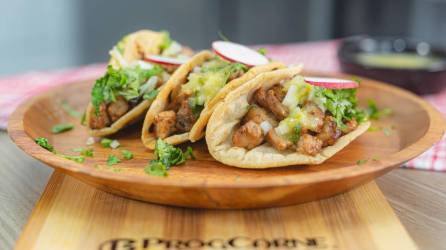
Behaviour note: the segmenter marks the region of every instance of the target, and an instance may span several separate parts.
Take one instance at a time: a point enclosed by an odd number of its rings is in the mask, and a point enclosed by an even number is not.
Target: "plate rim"
[[[386,170],[388,171],[412,159],[426,151],[438,142],[442,137],[445,131],[446,124],[442,114],[428,102],[408,91],[382,82],[363,77],[345,74],[335,73],[320,73],[320,75],[325,75],[349,77],[361,80],[361,85],[369,85],[392,92],[396,92],[418,104],[427,112],[429,119],[429,127],[421,138],[405,148],[380,159],[379,163],[374,161],[369,161],[359,167],[355,164],[348,165],[342,168],[330,169],[318,172],[306,173],[301,176],[304,178],[298,178],[287,176],[280,176],[279,178],[265,179],[254,182],[241,182],[216,181],[212,183],[208,183],[206,179],[184,182],[172,181],[172,179],[153,176],[131,176],[99,170],[94,168],[86,167],[82,164],[55,156],[50,152],[37,145],[31,137],[27,134],[23,125],[23,118],[25,113],[34,103],[51,95],[68,85],[76,85],[87,84],[95,80],[85,80],[66,83],[49,89],[40,95],[28,98],[22,102],[14,111],[11,115],[8,121],[7,131],[9,136],[18,147],[27,154],[57,170],[61,170],[69,174],[77,174],[85,175],[90,178],[129,183],[133,185],[139,184],[147,186],[159,186],[183,188],[194,188],[198,187],[205,188],[230,189],[247,189],[270,188],[301,185],[312,183],[316,183],[356,177],[372,173]],[[267,169],[258,171],[269,171]]]

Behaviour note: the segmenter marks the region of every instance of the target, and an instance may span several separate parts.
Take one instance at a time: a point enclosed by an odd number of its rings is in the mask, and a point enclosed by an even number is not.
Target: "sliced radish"
[[[187,59],[181,58],[174,58],[161,56],[155,55],[151,55],[143,59],[149,62],[166,65],[173,66],[178,66],[187,62]]]
[[[224,41],[215,41],[212,43],[212,47],[215,53],[222,57],[222,58],[232,62],[239,62],[245,64],[249,66],[254,66],[267,64],[269,62],[267,58],[258,52],[243,45],[235,43]]]
[[[330,89],[347,89],[356,88],[360,85],[358,83],[352,80],[335,78],[315,77],[304,77],[305,81],[306,82],[312,85]]]

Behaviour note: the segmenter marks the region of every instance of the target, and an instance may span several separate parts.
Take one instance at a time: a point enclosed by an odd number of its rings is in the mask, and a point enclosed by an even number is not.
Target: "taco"
[[[259,66],[249,67],[243,64],[225,61],[210,51],[202,51],[194,56],[191,60],[184,64],[174,73],[169,81],[159,94],[147,113],[144,122],[142,134],[142,140],[145,146],[151,149],[154,148],[156,139],[160,138],[170,144],[178,144],[189,140],[196,141],[203,137],[206,124],[214,109],[215,105],[225,97],[229,92],[245,83],[261,73],[284,67],[281,63],[274,62]]]
[[[330,89],[314,86],[305,82],[303,77],[299,75],[301,67],[291,67],[261,74],[255,78],[228,94],[224,100],[217,105],[207,125],[206,134],[206,140],[210,154],[217,160],[225,164],[238,167],[255,169],[307,164],[320,164],[335,154],[367,130],[370,124],[367,120],[365,113],[357,107],[356,89]]]
[[[165,82],[170,78],[171,73],[179,67],[179,65],[167,64],[159,64],[152,62],[147,62],[146,58],[152,55],[160,55],[167,56],[171,58],[185,58],[191,55],[191,50],[180,45],[178,42],[171,40],[167,32],[156,32],[148,30],[142,30],[125,36],[110,52],[111,58],[105,74],[95,82],[91,92],[91,101],[87,108],[85,118],[85,125],[89,128],[91,136],[103,136],[113,134],[128,125],[142,119],[145,113]]]

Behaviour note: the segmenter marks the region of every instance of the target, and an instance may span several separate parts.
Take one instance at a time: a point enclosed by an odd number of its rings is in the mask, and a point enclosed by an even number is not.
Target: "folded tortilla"
[[[158,32],[149,30],[140,30],[133,33],[127,35],[117,44],[123,52],[122,56],[126,63],[130,63],[138,59],[143,55],[145,56],[152,55],[159,55],[161,52],[161,44],[163,44],[165,38],[162,32]],[[110,66],[111,65],[115,68],[120,66],[120,64],[116,58],[112,56],[109,62]]]
[[[194,68],[215,57],[215,55],[209,51],[203,51],[197,54],[186,63],[180,66],[175,72],[160,92],[148,111],[145,118],[142,133],[142,141],[145,146],[150,149],[154,149],[156,140],[156,136],[150,129],[154,122],[156,115],[165,110],[169,103],[169,99],[170,95],[178,86],[187,82],[187,78],[189,74]],[[265,65],[253,67],[240,77],[229,82],[206,104],[199,117],[193,126],[190,132],[173,135],[163,139],[163,140],[172,145],[179,144],[188,141],[196,141],[203,137],[206,125],[216,105],[225,98],[228,93],[252,79],[261,73],[285,67],[284,64],[277,62],[273,62]]]
[[[258,75],[257,77],[241,86],[227,95],[223,102],[218,103],[208,122],[206,132],[206,140],[210,154],[217,160],[225,164],[237,167],[257,169],[279,167],[291,165],[318,164],[323,162],[345,147],[352,141],[366,131],[370,125],[370,122],[365,122],[361,124],[353,131],[339,138],[334,145],[323,148],[321,152],[314,156],[307,155],[298,153],[294,151],[278,151],[267,142],[250,150],[244,148],[232,146],[232,135],[237,126],[248,111],[249,103],[253,94],[260,88],[268,89],[283,80],[290,79],[295,76],[301,71],[301,67],[291,67],[293,68],[282,69],[269,72]]]

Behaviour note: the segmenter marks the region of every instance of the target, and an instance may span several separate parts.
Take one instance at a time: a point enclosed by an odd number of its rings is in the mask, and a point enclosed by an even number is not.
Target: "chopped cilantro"
[[[83,163],[85,161],[85,157],[81,155],[79,156],[75,156],[60,154],[56,154],[66,159],[74,161],[79,163]]]
[[[356,163],[358,165],[362,165],[368,162],[368,159],[359,159],[361,160],[357,160]]]
[[[92,103],[95,108],[97,114],[99,111],[99,107],[103,102],[108,103],[116,101],[116,96],[123,96],[127,101],[133,99],[138,98],[143,94],[140,88],[142,84],[146,83],[149,78],[153,76],[158,76],[162,74],[163,70],[160,66],[154,64],[154,67],[150,69],[142,69],[140,66],[116,69],[110,66],[108,66],[106,74],[95,82],[91,92],[91,99]]]
[[[76,148],[72,150],[75,152],[79,152],[81,156],[82,155],[88,157],[93,157],[93,149],[83,148]]]
[[[120,163],[120,159],[114,155],[109,155],[107,161],[107,165],[110,166]]]
[[[291,134],[291,135],[290,139],[293,144],[295,144],[299,141],[301,134],[301,125],[299,124],[295,126]]]
[[[160,48],[162,51],[168,48],[172,44],[172,40],[170,36],[169,32],[165,31],[162,31],[163,40],[160,46]]]
[[[218,31],[218,33],[217,34],[220,39],[224,41],[230,41],[230,40],[225,34],[224,35],[222,31]]]
[[[267,52],[266,48],[260,48],[256,51],[265,56]]]
[[[61,107],[71,116],[75,118],[78,118],[82,116],[82,113],[76,110],[72,107],[69,104],[66,100],[65,100],[61,102]]]
[[[55,152],[54,148],[49,142],[47,138],[41,137],[39,137],[35,139],[35,141],[38,145],[47,150],[51,152]]]
[[[122,150],[121,152],[124,158],[124,159],[129,160],[133,159],[133,153],[131,151],[127,150]]]
[[[102,140],[101,138],[100,144],[103,145],[101,146],[105,148],[109,148],[112,146],[110,146],[113,140],[108,138],[104,138]]]
[[[157,96],[159,92],[159,90],[157,89],[156,89],[149,91],[150,92],[144,94],[143,97],[144,100],[150,100],[150,101],[154,100]]]
[[[145,173],[150,174],[148,175],[160,176],[164,177],[167,176],[167,169],[165,165],[163,164],[158,160],[151,160],[149,165],[144,169]]]
[[[145,168],[145,172],[152,175],[161,176],[167,176],[167,170],[172,166],[179,165],[183,163],[190,158],[194,158],[192,148],[188,147],[188,149],[184,152],[179,148],[177,148],[165,142],[161,139],[157,139],[155,147],[155,151],[154,151],[156,159],[150,161],[149,165]]]
[[[372,126],[368,128],[369,133],[370,132],[374,132],[379,131],[382,129],[378,127],[374,127]]]
[[[391,128],[385,127],[384,129],[383,127],[383,132],[385,136],[389,136],[393,133],[392,132]]]
[[[86,111],[84,111],[81,117],[81,119],[80,124],[84,126],[86,125]]]
[[[327,109],[334,117],[337,125],[341,130],[345,130],[347,127],[345,122],[354,119],[360,123],[367,119],[366,113],[358,108],[357,105],[356,89],[329,89],[318,87],[314,87],[314,95],[324,101],[324,105]]]
[[[58,156],[62,157],[66,159],[74,161],[79,163],[83,163],[85,161],[85,157],[82,155],[78,156],[64,155],[66,154],[57,153],[53,146],[49,143],[47,139],[42,137],[39,137],[35,139],[35,141],[38,145],[51,152]]]
[[[53,134],[57,134],[72,130],[74,127],[74,125],[73,124],[65,123],[61,123],[63,124],[58,124],[53,126],[51,131],[52,131]]]
[[[194,160],[196,159],[193,153],[193,149],[189,146],[188,146],[185,152],[184,153],[184,154],[187,160],[188,159],[194,159]]]
[[[377,120],[381,118],[389,115],[393,112],[392,111],[390,108],[385,108],[381,110],[379,110],[377,106],[375,101],[371,99],[369,99],[368,102],[367,115],[368,113],[369,118],[373,120]]]

